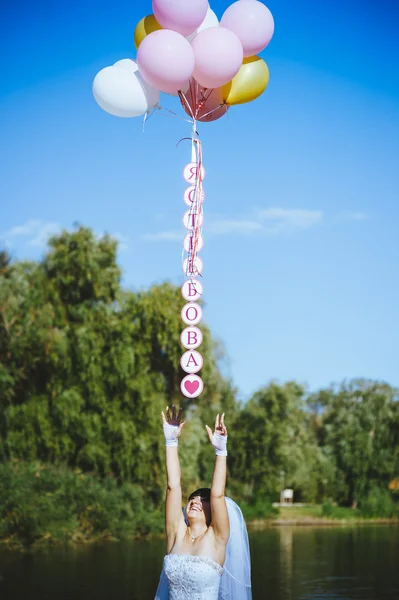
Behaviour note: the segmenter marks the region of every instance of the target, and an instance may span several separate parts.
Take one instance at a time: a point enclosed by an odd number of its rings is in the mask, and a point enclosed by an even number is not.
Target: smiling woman
[[[191,526],[187,516],[192,516],[192,512],[202,512],[205,516],[207,526],[209,526],[211,522],[211,511],[210,496],[211,490],[208,488],[201,488],[192,493],[189,497],[187,506],[185,510],[185,521],[188,526]],[[190,535],[193,540],[198,538],[193,537],[190,532]]]
[[[167,552],[155,600],[200,600],[204,598],[208,600],[251,600],[249,543],[245,523],[240,509],[231,499],[225,497],[227,446],[227,429],[224,422],[224,414],[216,416],[214,433],[207,425],[206,428],[210,442],[215,449],[216,458],[211,488],[201,488],[190,494],[187,505],[182,513],[182,498],[180,465],[178,455],[178,439],[185,424],[182,420],[182,408],[176,416],[176,407],[172,406],[172,413],[166,408],[166,415],[162,413],[166,450],[167,485],[166,500],[166,520]]]

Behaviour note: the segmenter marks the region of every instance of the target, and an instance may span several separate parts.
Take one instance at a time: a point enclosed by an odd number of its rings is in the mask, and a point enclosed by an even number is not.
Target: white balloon
[[[96,101],[103,110],[115,116],[125,118],[141,116],[159,103],[159,93],[148,86],[142,79],[141,75],[136,71],[132,70],[133,65],[128,66],[126,62],[123,67],[122,65],[103,68],[96,76],[93,82],[93,94]],[[123,59],[126,61],[131,59]]]
[[[140,82],[143,89],[147,99],[148,105],[148,109],[150,110],[158,106],[160,101],[160,92],[154,88],[149,85],[144,79],[139,71],[135,72],[136,79]]]
[[[116,67],[123,68],[131,72],[135,72],[138,71],[138,66],[136,62],[134,60],[126,58],[118,61],[112,66]]]
[[[148,107],[150,110],[158,106],[160,99],[160,95],[159,91],[152,87],[147,83],[139,72],[139,69],[137,64],[134,60],[130,59],[123,59],[116,62],[113,66],[118,68],[122,68],[132,73],[135,73],[139,81],[143,88],[147,98],[148,103]]]
[[[203,22],[197,30],[193,33],[191,35],[187,36],[187,40],[191,43],[196,36],[197,34],[206,29],[219,26],[219,21],[214,11],[210,8],[208,8],[208,11],[206,16]]]

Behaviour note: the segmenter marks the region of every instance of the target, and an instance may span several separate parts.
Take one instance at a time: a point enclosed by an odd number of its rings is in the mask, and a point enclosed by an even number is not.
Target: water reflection
[[[288,526],[279,528],[280,560],[280,565],[281,573],[284,573],[284,577],[281,583],[281,588],[285,598],[288,600],[292,600],[292,593],[291,595],[292,585],[293,559],[293,549],[294,531],[292,527]]]
[[[328,528],[304,527],[300,528],[284,527],[262,533],[254,533],[250,536],[252,555],[254,600],[265,598],[276,600],[325,600],[329,599],[350,600],[399,600],[399,528],[386,526],[364,526],[349,528],[336,527]]]
[[[250,534],[252,561],[253,600],[399,600],[399,527],[379,526],[366,526],[358,528],[318,528],[308,527],[296,528],[288,526]],[[135,542],[69,549],[57,549],[45,554],[25,556],[0,552],[0,600],[77,600],[152,600],[157,586],[165,548],[164,540],[146,542]]]

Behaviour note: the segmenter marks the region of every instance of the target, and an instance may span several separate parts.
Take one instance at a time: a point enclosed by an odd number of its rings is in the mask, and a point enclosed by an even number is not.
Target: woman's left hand
[[[215,430],[213,434],[210,427],[206,424],[206,428],[210,442],[215,449],[217,454],[223,455],[227,455],[226,447],[227,439],[227,429],[224,423],[224,412],[219,420],[219,413],[216,417],[215,424]]]

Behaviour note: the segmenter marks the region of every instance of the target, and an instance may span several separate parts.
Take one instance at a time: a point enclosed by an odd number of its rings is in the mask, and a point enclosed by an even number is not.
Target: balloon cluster
[[[230,106],[247,103],[259,97],[266,89],[269,79],[269,71],[265,62],[257,55],[269,44],[274,32],[274,22],[272,14],[265,5],[257,0],[237,0],[226,10],[220,22],[206,0],[152,0],[153,14],[145,17],[139,22],[135,30],[134,39],[137,50],[137,63],[127,58],[98,72],[93,84],[93,93],[100,106],[109,113],[122,117],[134,117],[144,114],[159,104],[159,92],[180,97],[183,107],[193,120],[211,121],[222,117]]]

